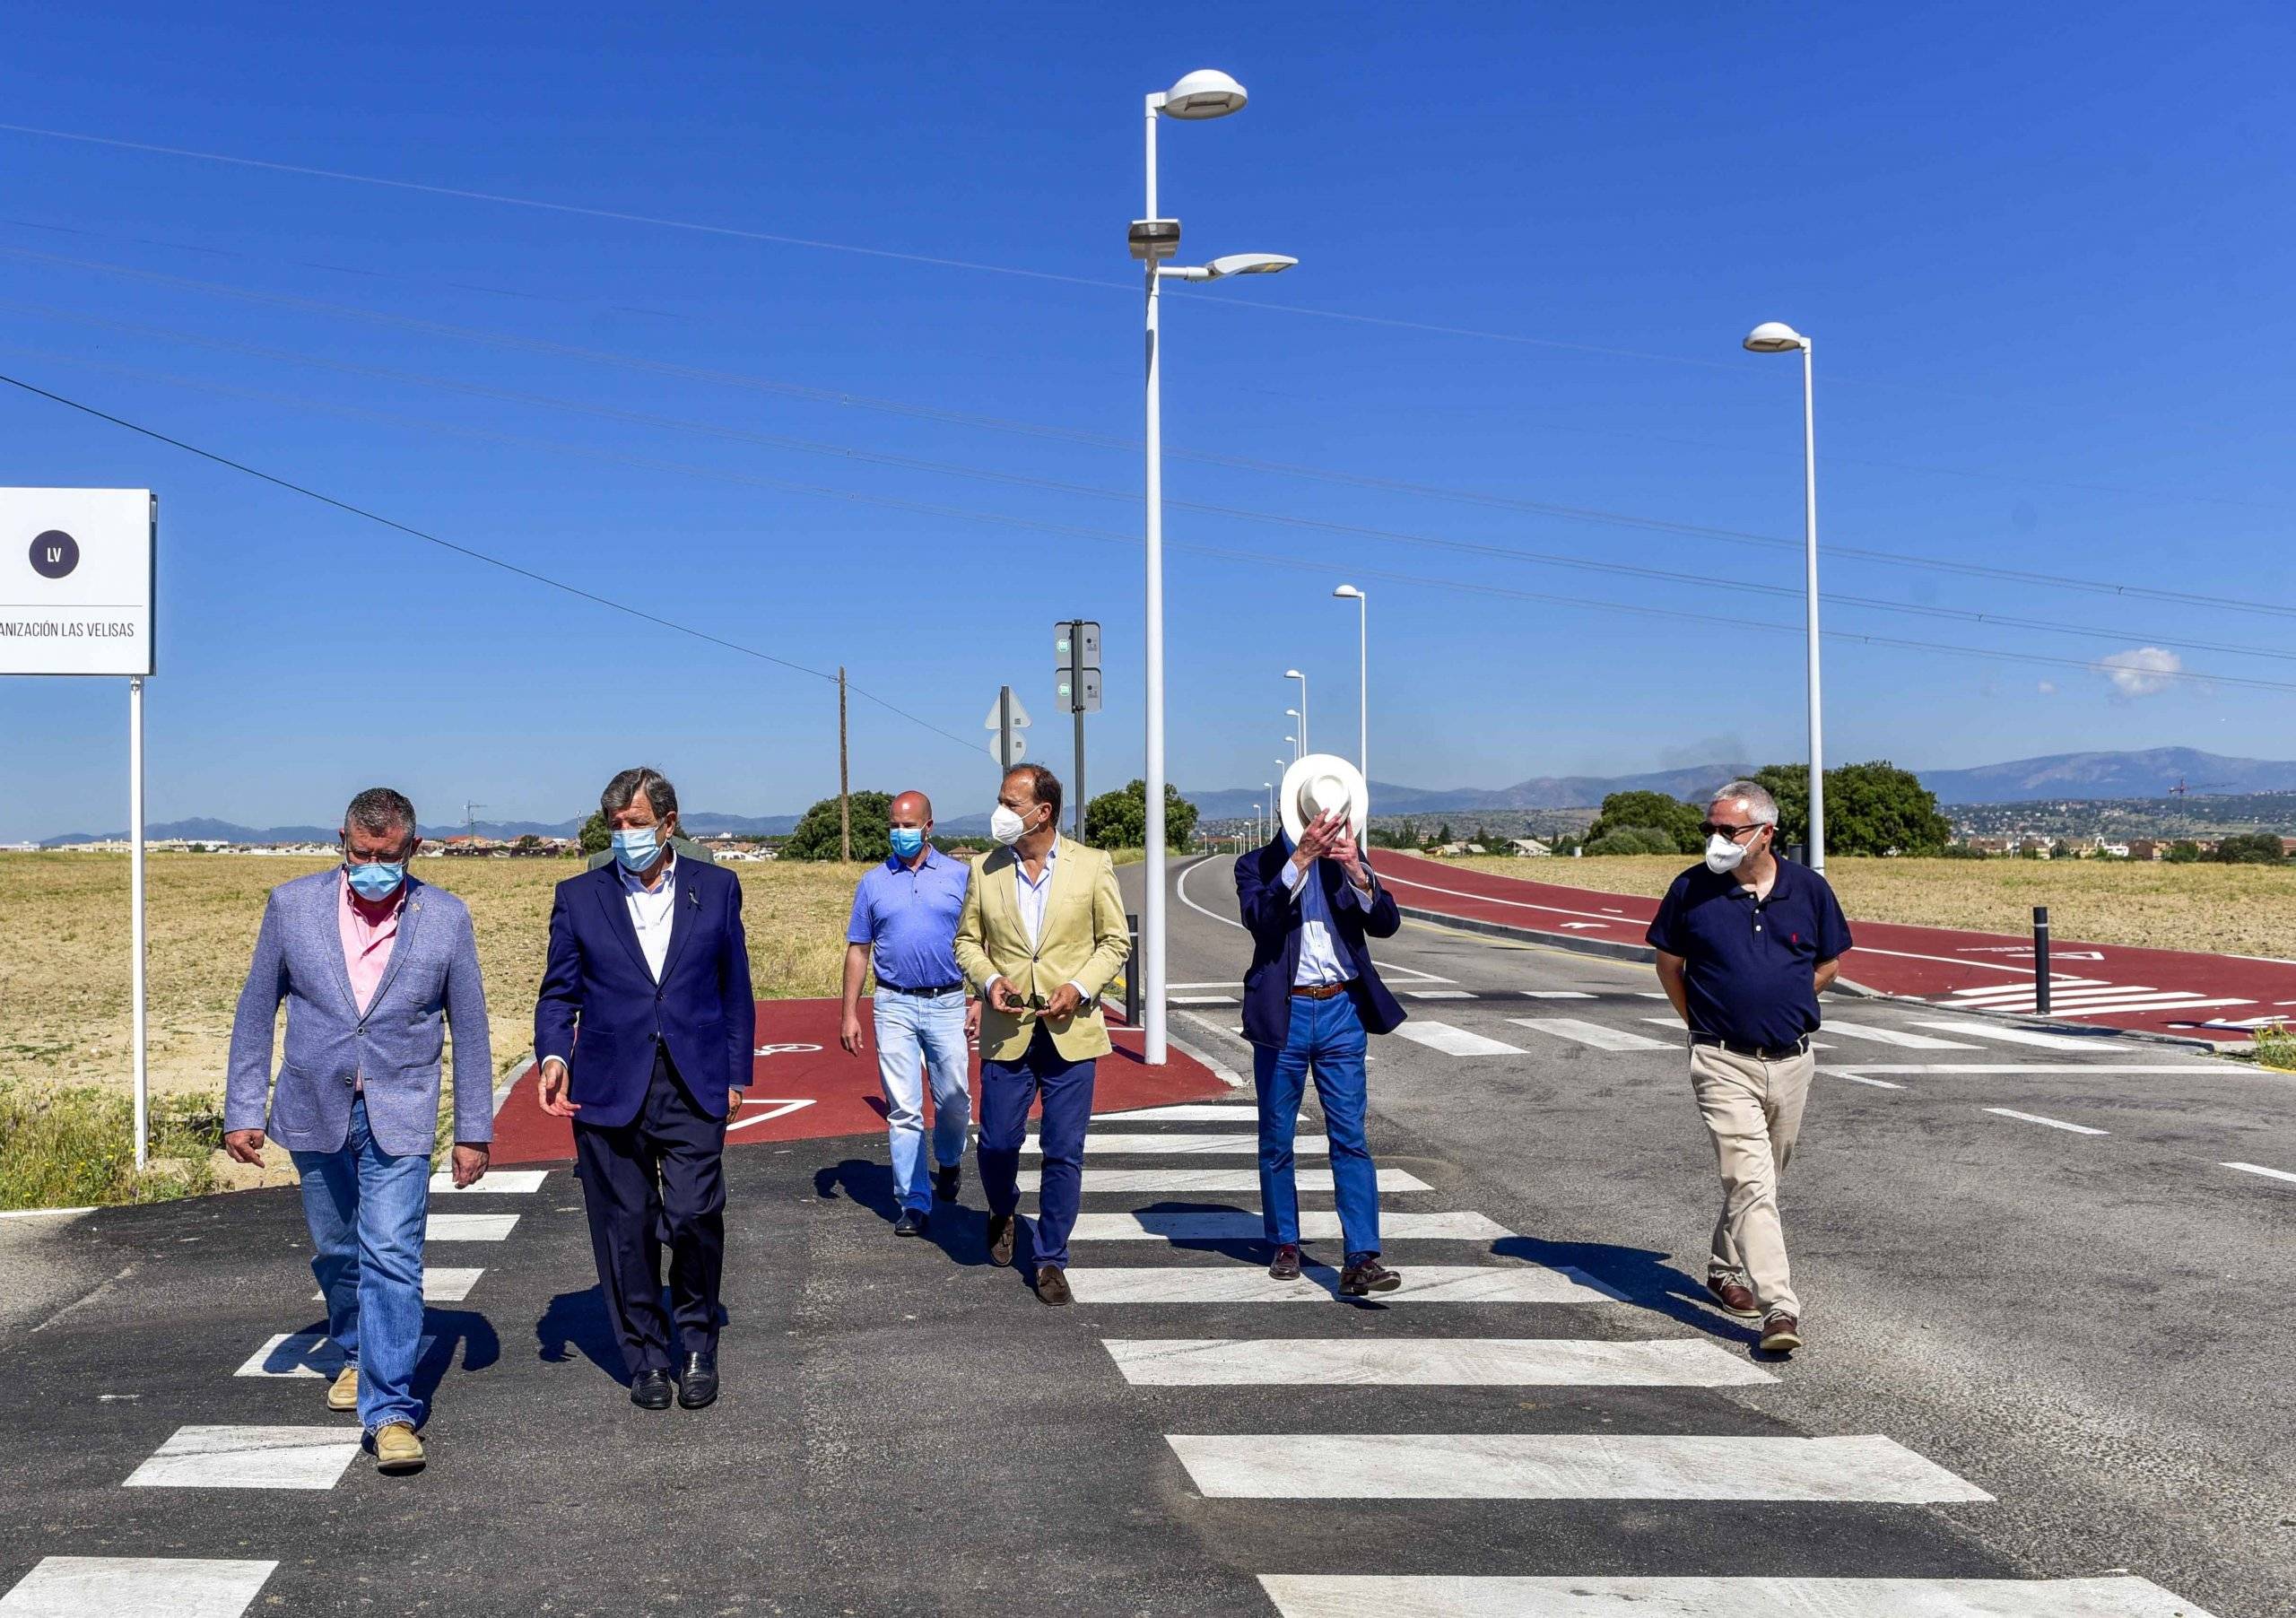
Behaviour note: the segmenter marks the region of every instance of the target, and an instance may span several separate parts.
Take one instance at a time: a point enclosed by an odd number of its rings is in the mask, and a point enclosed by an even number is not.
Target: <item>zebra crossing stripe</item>
[[[548,1170],[490,1170],[482,1179],[467,1187],[456,1187],[450,1171],[435,1172],[428,1184],[431,1195],[521,1195],[537,1193],[547,1175]]]
[[[1243,1102],[1187,1104],[1093,1114],[1093,1124],[1114,1122],[1206,1122],[1257,1126],[1257,1109],[1254,1102]]]
[[[422,1296],[424,1302],[462,1301],[466,1300],[478,1280],[485,1272],[483,1267],[426,1266],[422,1270]],[[325,1302],[324,1291],[311,1293],[311,1302]]]
[[[1083,1193],[1257,1193],[1259,1184],[1257,1168],[1177,1170],[1094,1169],[1083,1177]],[[1376,1170],[1376,1188],[1382,1192],[1416,1192],[1432,1189],[1427,1183],[1405,1170],[1380,1169]],[[1329,1192],[1335,1188],[1330,1169],[1297,1170],[1294,1182],[1300,1191]],[[1024,1192],[1040,1190],[1040,1170],[1024,1169],[1017,1173],[1017,1187]]]
[[[1331,1301],[1338,1297],[1339,1270],[1329,1266],[1309,1264],[1297,1280],[1278,1283],[1256,1266],[1070,1268],[1066,1276],[1077,1301],[1085,1303],[1248,1304]],[[1578,1271],[1519,1264],[1501,1266],[1399,1266],[1403,1287],[1378,1297],[1381,1305],[1431,1303],[1600,1303],[1623,1300],[1620,1295]]]
[[[515,1214],[430,1214],[427,1219],[426,1241],[501,1241],[507,1240],[521,1216]]]
[[[1979,1049],[1979,1046],[1926,1035],[1828,1017],[1822,1024],[1826,1032],[1839,1036],[1909,1048],[1938,1049]]]
[[[323,1334],[274,1335],[232,1373],[237,1377],[265,1377],[331,1379],[343,1367],[342,1351]],[[419,1337],[416,1354],[417,1362],[428,1356],[437,1339],[428,1335]]]
[[[1460,1001],[1476,999],[1477,996],[1468,991],[1454,989],[1425,989],[1405,988],[1400,991],[1406,997],[1417,1000],[1443,1001]]]
[[[1525,991],[1526,997],[1544,999],[1593,999],[1598,997],[1590,992],[1571,990],[1549,990],[1545,991]]]
[[[1509,1022],[1543,1033],[1601,1049],[1613,1051],[1647,1050],[1681,1050],[1681,1041],[1663,1041],[1645,1035],[1612,1028],[1577,1018],[1509,1018]]]
[[[1087,1213],[1080,1214],[1071,1236],[1075,1240],[1258,1241],[1265,1239],[1263,1214],[1254,1210],[1150,1210],[1124,1213]],[[1388,1211],[1381,1215],[1381,1233],[1386,1240],[1497,1240],[1515,1233],[1479,1214],[1471,1212],[1401,1213]],[[1307,1240],[1339,1240],[1344,1232],[1335,1211],[1301,1211],[1298,1216],[1300,1237]]]
[[[41,1560],[0,1598],[1,1618],[241,1618],[279,1564],[275,1561],[173,1557],[50,1556]]]
[[[1463,1577],[1307,1575],[1262,1575],[1258,1582],[1282,1618],[1744,1618],[1757,1613],[1780,1618],[2213,1618],[2209,1613],[2140,1577],[2113,1576],[2039,1580],[1961,1579],[1732,1577]]]
[[[1148,1386],[1316,1385],[1429,1387],[1728,1387],[1771,1383],[1777,1379],[1759,1365],[1709,1343],[1689,1339],[1618,1342],[1558,1339],[1446,1338],[1311,1339],[1103,1339],[1103,1344],[1129,1384]]]
[[[1521,1048],[1439,1022],[1413,1021],[1404,1022],[1392,1031],[1396,1035],[1447,1056],[1460,1057],[1524,1054]]]
[[[1993,1496],[1882,1435],[1816,1438],[1659,1436],[1601,1433],[1316,1434],[1167,1435],[1196,1488],[1206,1498],[1399,1500],[1638,1500],[1923,1503],[1987,1501]]]
[[[1140,1134],[1088,1135],[1083,1147],[1086,1155],[1148,1154],[1222,1155],[1257,1155],[1258,1142],[1257,1135],[1188,1134]],[[1294,1152],[1297,1156],[1327,1155],[1328,1141],[1320,1134],[1303,1134],[1295,1138]],[[1021,1149],[1024,1156],[1041,1154],[1040,1138],[1031,1135],[1025,1140]]]
[[[123,1486],[318,1490],[332,1489],[361,1450],[361,1436],[340,1426],[184,1425],[124,1481]]]
[[[1916,1022],[1920,1028],[2051,1049],[2094,1051],[2101,1048],[2100,1038],[2057,1035],[2032,1030],[1964,1021],[1923,1019]]]

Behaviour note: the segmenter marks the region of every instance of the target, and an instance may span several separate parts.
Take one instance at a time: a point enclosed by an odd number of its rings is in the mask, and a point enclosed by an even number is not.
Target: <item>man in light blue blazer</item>
[[[326,1396],[330,1409],[357,1412],[382,1472],[420,1471],[426,1407],[413,1387],[423,1316],[422,1256],[446,1028],[455,1039],[453,1183],[468,1187],[485,1173],[492,1132],[492,1071],[486,1011],[472,922],[463,901],[406,874],[420,842],[413,805],[400,792],[377,787],[352,799],[342,829],[343,864],[282,884],[270,894],[231,1036],[226,1106],[225,1148],[236,1161],[258,1164],[267,1134],[289,1150],[297,1167],[332,1339],[344,1361]],[[288,1005],[284,1062],[272,1084],[273,1031],[282,1001]]]

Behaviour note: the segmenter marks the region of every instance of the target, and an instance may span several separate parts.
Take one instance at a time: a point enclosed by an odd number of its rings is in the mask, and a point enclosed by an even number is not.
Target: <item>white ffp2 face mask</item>
[[[1000,803],[993,812],[990,822],[990,832],[994,839],[1002,845],[1010,846],[1016,842],[1026,833],[1026,822],[1022,816]]]
[[[1705,862],[1709,869],[1718,874],[1732,872],[1743,863],[1749,850],[1728,837],[1717,833],[1709,838],[1705,856]]]

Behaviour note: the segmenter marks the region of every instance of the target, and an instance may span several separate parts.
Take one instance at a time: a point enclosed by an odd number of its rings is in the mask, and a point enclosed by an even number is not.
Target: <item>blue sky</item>
[[[1737,347],[1757,320],[1788,319],[1816,340],[1824,587],[1845,596],[2095,630],[2088,636],[1836,604],[1829,627],[1987,655],[1835,640],[1827,650],[1829,754],[1948,767],[2077,748],[2172,744],[2296,757],[2290,566],[2291,141],[2278,97],[2292,27],[2278,7],[2095,7],[2072,18],[1991,7],[1232,6],[566,10],[550,23],[431,6],[284,29],[274,9],[85,6],[21,13],[0,77],[7,124],[909,255],[877,257],[0,131],[0,370],[593,592],[856,684],[926,724],[855,700],[855,784],[926,787],[953,814],[994,796],[981,718],[1004,681],[1038,714],[1037,755],[1066,770],[1068,727],[1050,712],[1051,623],[1073,613],[1106,624],[1108,710],[1092,721],[1092,786],[1141,768],[1140,300],[1121,234],[1141,205],[1140,95],[1207,64],[1250,87],[1243,115],[1161,130],[1164,197],[1194,258],[1249,248],[1296,254],[1299,270],[1167,294],[1168,446],[1469,495],[1468,500],[1175,457],[1168,520],[1171,774],[1185,787],[1262,781],[1283,748],[1288,665],[1309,672],[1315,743],[1353,751],[1355,619],[1328,591],[1348,578],[1371,592],[1373,773],[1428,787],[1802,753],[1799,557],[1792,548],[1631,526],[1639,520],[1797,540],[1801,525],[1798,367]],[[152,485],[161,493],[161,674],[151,683],[150,816],[321,822],[372,779],[405,787],[430,820],[574,815],[617,767],[658,763],[693,808],[785,813],[835,787],[833,685],[613,613],[0,387],[0,483]],[[0,729],[21,785],[0,806],[0,839],[124,823],[124,683],[0,682]],[[2170,602],[1858,558],[1853,549],[2191,594]],[[2150,647],[2211,680],[2109,674],[2090,663]],[[1537,563],[1492,548],[1683,576],[1668,579]]]

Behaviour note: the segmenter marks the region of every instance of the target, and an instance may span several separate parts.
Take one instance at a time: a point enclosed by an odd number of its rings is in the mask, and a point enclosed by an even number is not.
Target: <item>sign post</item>
[[[152,634],[157,501],[149,490],[0,488],[0,675],[124,675],[129,678],[129,769],[132,1034],[135,1166],[147,1167],[149,1128],[144,823],[144,679],[153,672]]]
[[[1100,624],[1092,621],[1065,621],[1056,625],[1056,699],[1072,714],[1074,722],[1074,778],[1073,786],[1074,838],[1083,843],[1086,815],[1084,713],[1101,709]]]
[[[1003,773],[1006,773],[1026,759],[1026,739],[1018,733],[1031,726],[1031,719],[1008,684],[1000,688],[998,698],[987,715],[984,725],[993,734],[987,748]]]

